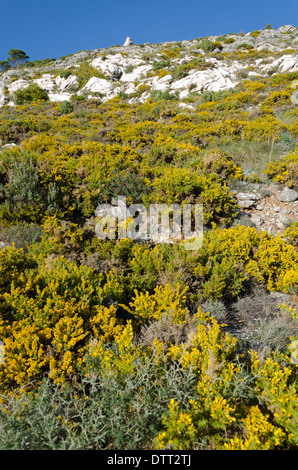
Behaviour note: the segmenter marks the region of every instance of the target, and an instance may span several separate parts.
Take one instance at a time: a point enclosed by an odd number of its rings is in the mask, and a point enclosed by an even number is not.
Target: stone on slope
[[[293,32],[297,29],[291,25],[284,25],[279,28],[278,29],[277,31],[281,33],[292,32]]]
[[[75,75],[70,75],[69,77],[65,78],[59,76],[55,78],[55,82],[57,86],[60,90],[64,90],[68,88],[70,86],[77,86],[78,84],[78,77]]]
[[[43,74],[41,78],[33,80],[33,82],[37,84],[39,87],[48,92],[51,92],[55,86],[55,83],[53,77],[49,74]]]
[[[4,86],[0,85],[0,106],[4,105],[6,101],[6,97],[4,91]]]
[[[278,198],[280,201],[285,202],[292,202],[297,200],[298,198],[298,192],[294,190],[289,188],[285,188],[282,192],[279,193]]]
[[[152,70],[152,65],[143,65],[136,67],[132,72],[128,73],[123,73],[122,78],[121,76],[121,81],[128,82],[132,82],[141,80],[145,77],[148,72]]]
[[[71,96],[71,94],[69,93],[63,92],[65,93],[50,93],[48,94],[50,102],[59,102],[66,101],[70,100]]]
[[[184,90],[189,89],[189,85],[196,85],[194,91],[201,93],[205,91],[213,91],[215,92],[231,88],[234,88],[236,80],[234,74],[235,70],[231,68],[218,67],[211,70],[199,71],[193,71],[186,77],[176,81],[171,84],[171,90]],[[185,98],[184,93],[180,98]]]
[[[256,201],[258,201],[258,197],[255,195],[251,193],[249,193],[240,192],[235,194],[236,198],[237,198],[239,207],[248,209],[255,205]]]
[[[168,74],[160,78],[155,76],[152,82],[152,89],[157,90],[164,92],[169,89],[171,82],[172,84],[173,79],[172,75]]]
[[[113,90],[113,86],[109,81],[105,79],[101,79],[96,77],[92,77],[82,89],[82,91],[90,91],[90,92],[106,94],[111,92]]]
[[[111,68],[110,80],[115,81],[120,79],[123,73],[120,67],[114,65],[112,69]]]
[[[16,80],[9,85],[8,84],[8,88],[7,86],[9,92],[12,93],[16,92],[18,90],[23,89],[29,86],[30,84],[31,83],[23,79],[18,79],[20,80]]]
[[[132,39],[129,37],[127,37],[123,45],[124,46],[126,47],[132,45],[133,43]]]

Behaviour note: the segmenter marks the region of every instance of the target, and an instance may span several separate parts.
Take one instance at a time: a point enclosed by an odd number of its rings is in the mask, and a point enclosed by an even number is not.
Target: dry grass
[[[152,347],[155,339],[163,343],[165,352],[170,345],[179,345],[183,344],[188,345],[194,336],[197,326],[195,316],[186,315],[186,322],[180,325],[173,322],[172,312],[163,315],[160,320],[154,321],[142,328],[140,334],[137,339],[137,342],[142,345]]]
[[[288,296],[277,293],[267,293],[263,287],[254,287],[252,293],[238,300],[230,309],[230,317],[229,326],[233,333],[239,340],[240,347],[257,351],[260,357],[265,359],[272,351],[285,351],[290,341],[290,337],[298,334],[298,327],[297,322],[292,319],[288,313],[282,310],[279,306],[285,301],[289,303]]]

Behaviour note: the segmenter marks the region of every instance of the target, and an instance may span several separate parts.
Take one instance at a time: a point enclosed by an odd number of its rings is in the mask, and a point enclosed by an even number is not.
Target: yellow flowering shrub
[[[235,341],[227,336],[219,338],[218,333],[221,328],[213,318],[205,315],[205,320],[199,312],[198,316],[203,323],[199,323],[198,334],[194,336],[192,343],[180,348],[180,356],[176,345],[168,354],[172,355],[175,348],[175,359],[179,359],[184,367],[194,366],[205,362],[205,366],[194,369],[198,372],[197,393],[196,399],[191,399],[187,407],[179,405],[175,400],[169,400],[168,411],[164,413],[163,422],[163,429],[159,434],[155,442],[156,449],[197,449],[202,445],[202,441],[207,440],[207,448],[212,449],[245,450],[266,450],[291,447],[297,443],[297,393],[293,371],[289,368],[284,369],[274,356],[267,359],[265,363],[261,364],[255,352],[252,356],[249,385],[254,401],[246,398],[237,399],[236,389],[244,385],[240,385],[244,378],[242,364],[233,362],[235,355]],[[205,328],[205,338],[208,326],[212,332],[207,341],[203,339],[202,332]],[[255,399],[259,400],[260,406],[255,405]],[[215,349],[211,347],[212,343],[217,345]],[[218,356],[218,350],[225,353]],[[200,346],[206,342],[206,348]],[[224,343],[226,348],[222,349]]]
[[[233,220],[233,215],[237,206],[230,194],[226,185],[217,175],[213,173],[209,175],[199,174],[186,168],[176,168],[171,169],[165,169],[160,176],[155,179],[152,184],[152,191],[149,197],[145,199],[145,203],[164,203],[169,205],[176,203],[182,204],[184,203],[203,204],[204,210],[203,215],[205,224],[210,226],[211,222],[226,224]]]
[[[274,162],[270,162],[264,172],[266,174],[274,181],[280,183],[286,183],[290,186],[298,186],[298,154],[297,149],[295,151],[290,153],[275,163]]]
[[[116,318],[116,309],[112,306],[107,308],[102,305],[106,298],[121,298],[123,291],[115,273],[109,273],[104,283],[102,274],[95,275],[91,268],[67,261],[63,257],[34,260],[31,256],[13,248],[8,248],[0,252],[0,258],[5,256],[0,268],[1,291],[0,328],[0,336],[5,346],[6,361],[0,371],[0,382],[2,390],[17,384],[21,385],[31,378],[38,379],[47,371],[55,381],[61,381],[75,373],[77,364],[81,361],[85,353],[85,348],[92,334],[96,337],[102,337],[108,342],[120,333],[122,321]],[[6,270],[11,274],[6,277]]]
[[[265,232],[259,233],[255,228],[240,226],[222,230],[214,230],[207,235],[199,256],[200,262],[193,273],[200,278],[205,278],[205,289],[212,288],[216,298],[227,288],[231,292],[235,289],[235,293],[241,292],[241,285],[246,278],[252,277],[261,283],[266,284],[268,289],[273,291],[278,290],[286,292],[291,288],[297,288],[298,260],[296,251],[294,247],[284,242],[280,236],[274,237]],[[228,267],[231,271],[229,282]],[[241,266],[241,271],[236,275],[237,271]]]
[[[187,311],[185,305],[186,298],[185,293],[187,288],[182,289],[178,284],[176,289],[169,285],[164,286],[166,287],[158,286],[154,289],[154,294],[150,295],[148,292],[142,293],[135,290],[135,296],[128,306],[122,305],[133,317],[133,324],[136,329],[148,321],[157,320],[161,318],[163,314],[171,314],[175,322],[179,323],[185,321],[185,316]]]
[[[26,412],[33,414],[32,399],[38,409],[45,389],[44,378],[56,389],[61,410],[62,394],[68,390],[68,404],[75,415],[67,420],[61,411],[53,420],[42,417],[54,429],[55,445],[83,447],[81,438],[89,439],[89,423],[94,425],[95,439],[85,447],[124,448],[137,445],[160,449],[187,449],[272,450],[297,448],[297,336],[285,333],[285,343],[280,346],[283,353],[249,352],[246,341],[232,329],[235,301],[256,285],[268,290],[287,293],[292,297],[280,307],[293,323],[297,318],[296,300],[298,283],[297,222],[285,230],[283,237],[270,235],[255,228],[232,225],[239,209],[231,188],[237,181],[262,182],[262,176],[254,166],[269,149],[272,159],[264,173],[275,182],[296,188],[298,171],[297,149],[293,150],[298,127],[296,110],[291,100],[298,72],[247,79],[249,71],[257,71],[251,60],[272,58],[272,52],[245,48],[245,44],[233,53],[216,52],[214,58],[227,64],[233,59],[243,63],[246,69],[239,72],[239,82],[233,89],[198,94],[192,84],[182,107],[177,95],[154,93],[143,103],[137,101],[150,95],[150,85],[135,81],[136,92],[129,98],[123,93],[109,101],[75,95],[67,113],[56,103],[49,102],[0,107],[0,137],[2,144],[16,142],[16,148],[0,148],[0,230],[22,232],[23,223],[34,222],[43,235],[23,250],[0,245],[0,347],[4,346],[5,360],[0,363],[0,447],[11,446],[20,433],[30,440],[33,432],[31,418],[29,428]],[[203,204],[204,241],[198,250],[185,250],[184,242],[162,243],[137,243],[132,240],[100,240],[95,233],[95,210],[99,203],[108,203],[118,196],[127,196],[127,203]],[[190,48],[192,56],[186,63],[185,44],[157,46],[159,57],[146,77],[161,77],[171,73],[176,80],[196,70],[214,67],[197,51],[197,44]],[[34,389],[15,420],[12,402],[20,390]],[[86,61],[79,69],[71,69],[84,84],[93,70]],[[67,436],[62,445],[56,423],[62,423]],[[10,420],[12,438],[6,437],[5,423]],[[104,423],[101,431],[98,409],[102,410]],[[87,384],[88,393],[82,392],[81,384]],[[153,59],[144,51],[144,62]],[[224,44],[234,42],[233,38],[223,39]],[[39,444],[44,442],[38,427]],[[227,326],[215,318],[227,319]],[[292,52],[287,49],[276,56]],[[139,440],[139,429],[145,430]]]
[[[282,428],[272,425],[269,420],[269,417],[264,416],[258,406],[254,406],[249,410],[249,414],[244,418],[242,423],[244,427],[246,437],[242,439],[237,437],[230,439],[229,443],[225,443],[225,449],[230,450],[268,450],[273,449],[282,445],[285,439],[286,435]]]
[[[250,275],[253,275],[258,281],[262,283],[266,282],[269,290],[280,290],[285,292],[289,290],[290,287],[297,288],[298,284],[298,254],[294,247],[285,243],[280,236],[274,237],[270,237],[266,232],[261,234],[259,246],[254,255],[254,259],[249,261],[246,268]]]

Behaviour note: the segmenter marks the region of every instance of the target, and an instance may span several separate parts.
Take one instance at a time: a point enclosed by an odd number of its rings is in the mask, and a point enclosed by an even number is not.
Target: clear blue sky
[[[218,0],[94,0],[0,0],[1,27],[0,32],[0,60],[5,60],[11,48],[24,50],[31,59],[56,58],[82,50],[89,50],[123,44],[127,36],[131,37],[135,44],[182,40],[241,31],[245,33],[264,28],[269,22],[275,29],[287,23],[297,27],[298,9],[297,0]]]

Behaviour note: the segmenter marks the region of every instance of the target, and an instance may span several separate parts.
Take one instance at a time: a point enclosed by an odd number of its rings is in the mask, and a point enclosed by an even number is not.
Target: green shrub
[[[222,45],[220,43],[216,43],[211,41],[207,39],[205,39],[199,43],[198,48],[203,50],[205,53],[209,53],[211,52],[218,47]]]
[[[154,102],[163,100],[168,101],[173,100],[177,100],[176,96],[168,91],[161,92],[163,91],[160,90],[152,90],[151,93],[151,97]]]
[[[184,369],[178,364],[164,364],[164,369],[149,358],[144,361],[139,359],[134,362],[135,370],[123,377],[117,372],[105,370],[97,360],[91,357],[88,359],[88,374],[81,374],[82,380],[77,389],[73,389],[68,386],[53,385],[50,380],[45,379],[38,390],[25,395],[8,398],[0,407],[0,447],[4,450],[74,450],[87,449],[92,450],[115,449],[148,449],[148,445],[152,448],[154,440],[162,428],[161,420],[169,395],[179,402],[181,406],[187,406],[188,400],[196,395],[195,388],[196,384],[195,375],[190,369]]]
[[[33,223],[29,224],[22,222],[15,225],[8,227],[0,227],[0,240],[10,245],[14,243],[16,248],[19,249],[21,248],[25,251],[27,251],[29,245],[31,245],[40,241],[43,234],[43,230],[42,227]]]
[[[64,102],[59,103],[59,111],[63,114],[68,114],[72,112],[73,110],[73,106],[71,102],[67,101],[62,101]]]
[[[103,73],[91,65],[88,61],[85,61],[81,63],[79,67],[75,69],[73,73],[78,77],[78,83],[79,87],[83,87],[92,77],[102,78],[106,78]]]
[[[169,59],[165,60],[163,60],[157,61],[155,60],[153,63],[153,70],[156,71],[160,71],[160,70],[170,66],[171,63]]]
[[[249,44],[245,43],[243,43],[237,46],[238,51],[240,49],[244,49],[248,50],[253,49],[253,46]]]
[[[49,99],[47,92],[34,83],[33,83],[26,87],[27,88],[21,90],[17,90],[14,94],[14,98],[15,102],[17,105],[21,105],[25,103],[28,103],[38,101],[48,101]]]
[[[62,78],[66,78],[65,79],[69,77],[71,74],[68,70],[62,70],[59,75],[61,79]]]
[[[223,41],[225,45],[226,44],[232,44],[236,41],[235,40],[234,38],[228,38]]]

